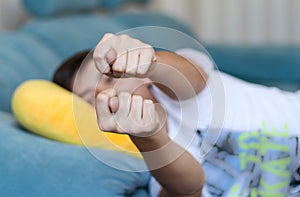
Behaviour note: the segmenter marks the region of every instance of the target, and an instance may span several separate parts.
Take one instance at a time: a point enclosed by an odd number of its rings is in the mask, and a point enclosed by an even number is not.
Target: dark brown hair
[[[59,66],[58,67],[54,73],[52,80],[52,81],[70,91],[72,91],[73,78],[76,73],[78,70],[81,64],[87,55],[89,54],[90,50],[85,50],[87,51],[84,51],[77,53],[66,60]]]

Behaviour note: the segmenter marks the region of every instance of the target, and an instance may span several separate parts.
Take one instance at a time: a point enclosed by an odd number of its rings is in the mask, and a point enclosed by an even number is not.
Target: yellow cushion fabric
[[[83,145],[91,147],[95,147],[124,152],[125,152],[136,157],[142,158],[137,148],[131,141],[128,135],[103,132],[98,127],[96,114],[94,108],[84,100],[76,95],[57,85],[55,83],[43,80],[31,80],[23,83],[15,90],[12,101],[12,109],[15,116],[22,126],[32,132],[45,137],[62,142],[79,145]]]

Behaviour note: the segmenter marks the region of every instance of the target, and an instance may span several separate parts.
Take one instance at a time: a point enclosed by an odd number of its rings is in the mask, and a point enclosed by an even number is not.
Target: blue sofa
[[[50,18],[33,19],[15,32],[0,32],[0,141],[0,176],[0,196],[17,196],[21,195],[34,196],[148,196],[147,187],[150,176],[149,172],[136,172],[135,170],[146,165],[142,161],[120,153],[109,151],[101,150],[102,156],[107,159],[119,161],[128,171],[124,171],[113,168],[95,159],[86,148],[62,143],[46,139],[28,132],[18,124],[11,111],[10,104],[12,95],[15,89],[19,84],[28,79],[43,79],[50,80],[55,68],[67,57],[81,50],[93,48],[105,32],[119,32],[130,28],[144,26],[160,26],[174,29],[196,38],[190,30],[179,22],[158,13],[125,13],[113,15],[109,17],[89,14]],[[206,46],[206,48],[215,61],[219,69],[247,80],[268,85],[275,85],[286,90],[297,90],[300,86],[300,48],[294,47],[256,47]],[[170,43],[175,48],[188,47],[188,44],[179,42]],[[142,39],[151,41],[157,37],[150,35],[140,35]]]

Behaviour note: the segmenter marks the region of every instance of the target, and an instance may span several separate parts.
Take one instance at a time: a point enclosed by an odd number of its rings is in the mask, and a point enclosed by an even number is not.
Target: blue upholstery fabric
[[[23,3],[29,12],[35,15],[44,15],[42,16],[49,15],[54,15],[60,13],[75,11],[88,11],[93,10],[101,5],[101,0],[83,0],[85,1],[79,0],[23,0]]]
[[[1,160],[0,165],[0,173],[2,178],[0,180],[0,196],[18,196],[22,195],[29,196],[110,196],[114,197],[127,196],[149,196],[145,189],[148,183],[150,176],[149,172],[130,172],[115,169],[99,161],[91,155],[85,147],[64,144],[46,139],[30,133],[21,129],[12,115],[8,113],[0,112],[0,156]],[[121,153],[111,151],[97,150],[102,153],[100,158],[118,161],[122,167],[131,170],[145,168],[143,161]]]
[[[102,0],[101,6],[106,9],[114,9],[121,5],[122,5],[126,3],[144,3],[150,0]]]
[[[262,84],[270,86],[276,86],[286,90],[294,91],[300,88],[300,47],[283,46],[253,47],[214,46],[210,46],[206,48],[212,56],[219,69],[223,71],[239,77],[248,81]]]
[[[45,45],[41,44],[37,39],[30,35],[21,33],[2,33],[0,36],[0,71],[0,85],[1,89],[0,100],[0,110],[10,111],[10,102],[12,94],[15,88],[26,79],[35,78],[50,78],[51,72],[59,63],[61,59],[58,54]]]
[[[126,3],[144,3],[148,1],[146,0],[23,0],[24,5],[31,14],[39,16],[48,16],[60,14],[65,13],[70,13],[78,11],[92,11],[98,8],[110,9],[114,9]]]

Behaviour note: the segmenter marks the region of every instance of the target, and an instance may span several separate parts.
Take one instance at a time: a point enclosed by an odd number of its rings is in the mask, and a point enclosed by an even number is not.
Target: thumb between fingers
[[[106,53],[105,58],[108,64],[111,66],[113,65],[117,58],[117,52],[113,49],[111,49]]]
[[[115,96],[109,99],[109,108],[112,113],[116,113],[119,107],[119,102],[118,97]]]

